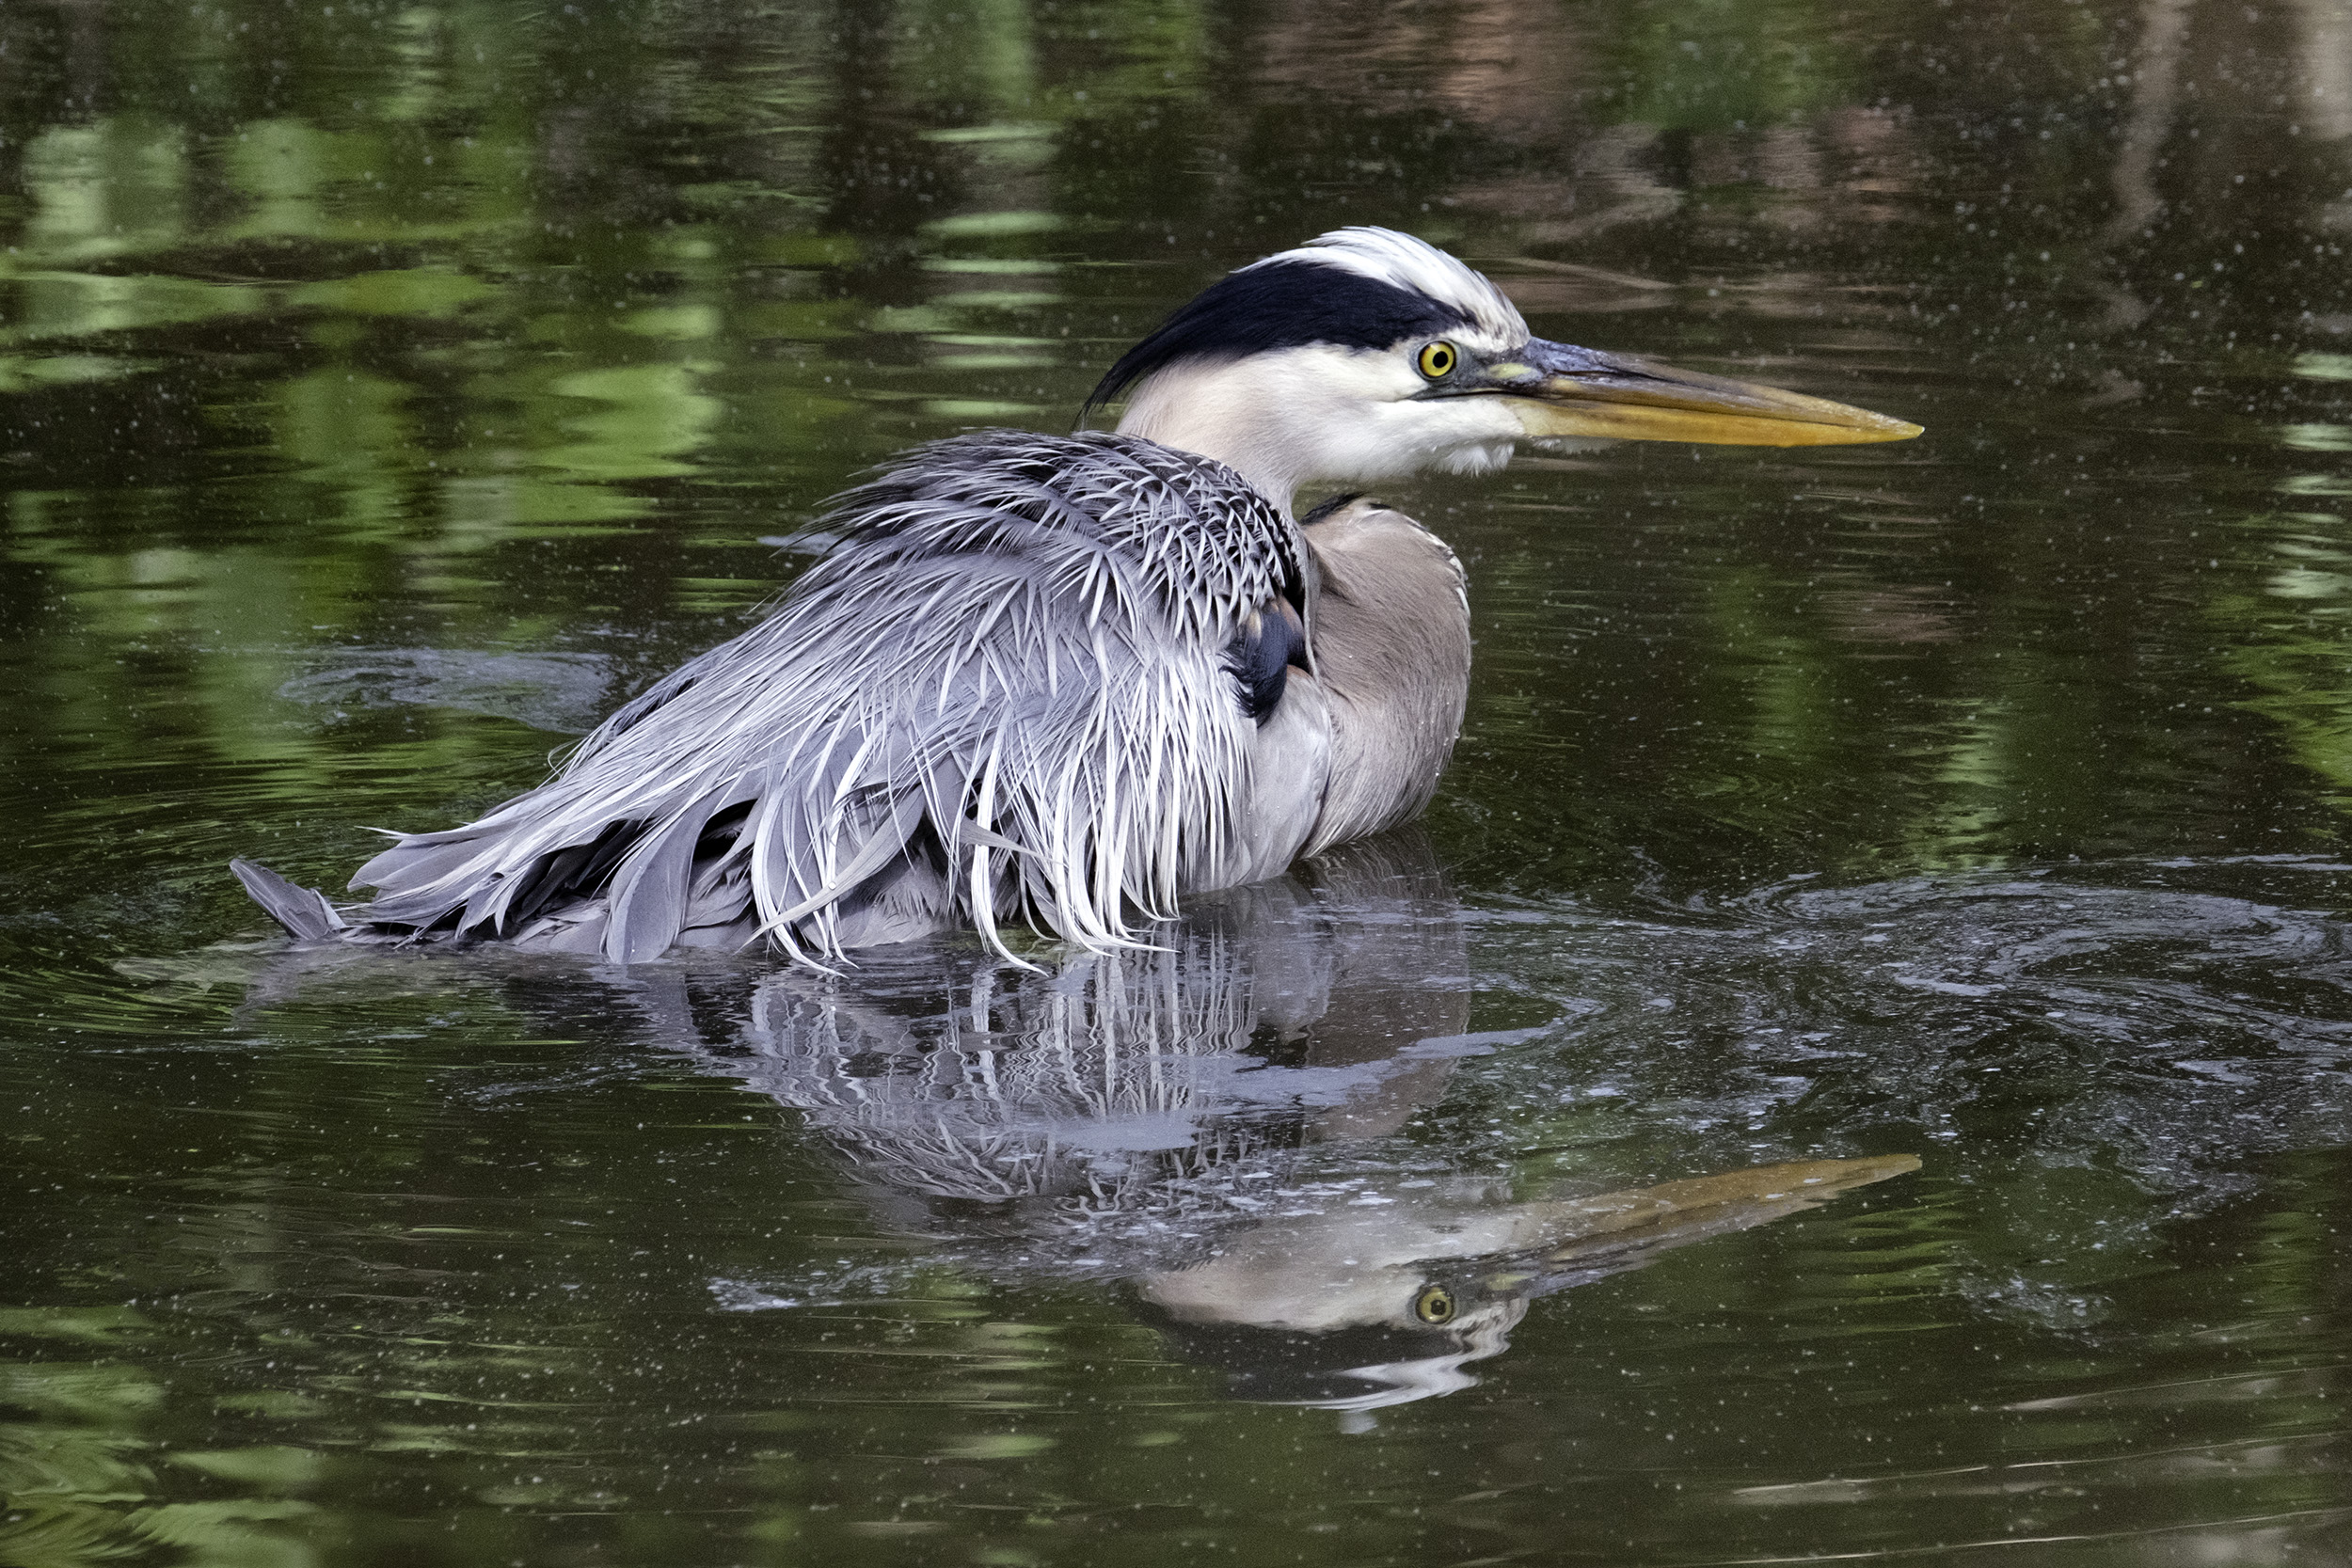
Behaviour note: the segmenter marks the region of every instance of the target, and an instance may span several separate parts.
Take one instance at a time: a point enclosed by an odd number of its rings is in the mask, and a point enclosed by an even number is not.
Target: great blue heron
[[[1536,339],[1498,287],[1442,250],[1386,229],[1349,228],[1244,267],[1211,286],[1112,366],[1089,408],[1133,388],[1118,431],[1057,436],[997,429],[922,446],[837,501],[826,524],[842,541],[799,580],[773,617],[665,676],[595,730],[551,780],[459,829],[401,835],[354,877],[374,899],[343,909],[250,863],[233,863],[250,893],[297,938],[358,941],[492,938],[642,961],[680,943],[740,945],[763,936],[803,961],[967,924],[1004,952],[999,924],[1016,920],[1097,951],[1132,942],[1184,894],[1252,882],[1324,847],[1413,817],[1430,800],[1464,713],[1470,643],[1462,570],[1441,540],[1378,501],[1350,496],[1293,518],[1300,486],[1499,469],[1520,440],[1588,436],[1790,446],[1906,439],[1920,427],[1829,402]]]

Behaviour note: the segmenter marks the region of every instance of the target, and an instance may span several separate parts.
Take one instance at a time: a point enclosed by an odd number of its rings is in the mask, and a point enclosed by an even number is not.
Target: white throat
[[[1191,359],[1165,367],[1136,386],[1118,431],[1215,459],[1235,468],[1259,491],[1286,512],[1302,484],[1368,483],[1433,468],[1456,473],[1485,472],[1503,466],[1524,429],[1504,400],[1492,397],[1417,398],[1423,386],[1402,353],[1314,344],[1228,359]]]

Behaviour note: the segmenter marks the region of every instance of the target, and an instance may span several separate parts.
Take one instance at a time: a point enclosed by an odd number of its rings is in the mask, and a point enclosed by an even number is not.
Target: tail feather
[[[249,895],[290,935],[301,941],[332,941],[347,929],[346,924],[322,892],[294,884],[255,862],[236,857],[229,864]]]

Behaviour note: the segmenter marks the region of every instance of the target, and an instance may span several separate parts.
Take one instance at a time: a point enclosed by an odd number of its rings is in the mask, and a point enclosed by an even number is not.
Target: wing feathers
[[[703,836],[713,816],[757,799],[736,781],[729,781],[690,801],[660,827],[642,837],[616,871],[608,895],[611,913],[602,947],[606,957],[623,964],[650,959],[669,948],[685,927],[697,888],[706,882],[695,875],[697,857],[704,852]]]

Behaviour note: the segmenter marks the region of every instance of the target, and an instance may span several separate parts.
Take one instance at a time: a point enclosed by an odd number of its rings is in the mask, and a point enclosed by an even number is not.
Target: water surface
[[[0,22],[0,1562],[204,1564],[1759,1562],[1812,1560],[2256,1564],[2352,1556],[2346,1432],[2352,1196],[2352,12],[2339,0],[2048,4],[20,4]],[[946,939],[824,981],[751,956],[613,969],[523,955],[291,954],[224,872],[232,853],[337,886],[384,827],[441,827],[542,778],[548,754],[671,663],[748,624],[808,557],[782,548],[853,475],[909,443],[991,422],[1060,430],[1119,349],[1225,267],[1355,221],[1410,229],[1489,269],[1544,335],[1775,382],[1922,421],[1918,442],[1781,452],[1637,446],[1394,489],[1469,564],[1479,658],[1464,744],[1424,826],[1199,905],[1154,953],[1012,968]]]

